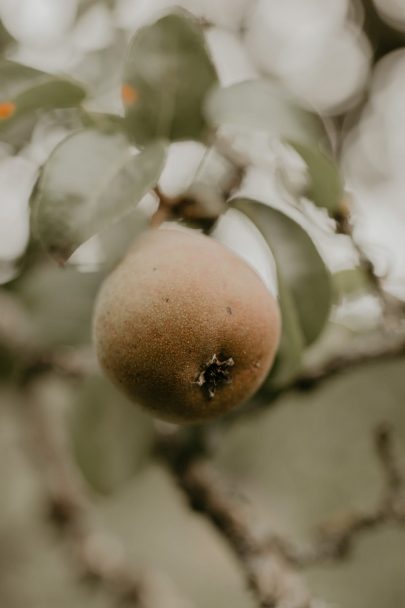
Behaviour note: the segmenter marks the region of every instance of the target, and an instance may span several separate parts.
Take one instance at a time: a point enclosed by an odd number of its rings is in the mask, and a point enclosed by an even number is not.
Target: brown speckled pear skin
[[[94,337],[97,354],[102,367],[113,382],[124,390],[131,399],[148,409],[153,415],[164,420],[181,424],[200,422],[217,417],[244,402],[257,390],[271,368],[279,341],[280,321],[277,303],[255,271],[243,260],[213,239],[190,230],[161,228],[151,230],[140,238],[102,286],[96,305],[94,319]]]

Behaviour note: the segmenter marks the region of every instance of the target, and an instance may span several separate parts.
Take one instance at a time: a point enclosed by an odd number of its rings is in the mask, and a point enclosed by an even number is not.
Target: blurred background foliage
[[[384,493],[385,481],[372,439],[382,422],[392,429],[396,464],[405,471],[404,363],[405,359],[405,209],[404,204],[405,6],[393,0],[128,0],[0,0],[0,575],[0,605],[9,608],[61,606],[106,607],[118,604],[164,608],[268,605],[247,591],[246,563],[236,558],[227,531],[211,526],[209,513],[193,513],[181,488],[181,473],[162,457],[161,445],[168,441],[199,458],[203,453],[232,489],[231,495],[247,509],[255,534],[274,534],[300,547],[312,543],[319,527],[337,517],[368,513]],[[175,220],[207,232],[248,260],[278,297],[283,319],[283,335],[274,369],[254,401],[222,421],[188,432],[154,422],[120,395],[99,373],[91,348],[91,315],[99,284],[139,232],[164,220]],[[388,518],[357,535],[348,554],[327,556],[299,569],[313,598],[312,608],[335,606],[343,608],[397,608],[405,603],[404,563],[405,535],[403,524]],[[280,590],[277,607],[304,608],[300,600],[284,599]]]

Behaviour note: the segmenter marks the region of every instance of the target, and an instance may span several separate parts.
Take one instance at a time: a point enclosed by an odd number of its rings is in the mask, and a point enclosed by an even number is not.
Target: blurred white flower
[[[306,65],[321,52],[330,38],[343,24],[347,10],[347,0],[282,0],[259,0],[249,20],[246,35],[246,41],[248,48],[256,62],[264,71],[277,73],[283,70],[286,65],[293,64],[298,70],[301,65]]]
[[[385,287],[397,296],[405,299],[405,241],[403,237],[405,230],[405,210],[403,193],[405,188],[405,142],[403,125],[405,124],[405,51],[401,50],[386,55],[377,65],[370,88],[370,97],[356,125],[346,138],[343,149],[342,162],[352,194],[356,216],[356,236],[367,250],[376,267],[379,274],[386,277]]]
[[[389,172],[387,135],[383,128],[380,115],[368,104],[365,108],[361,119],[351,131],[346,136],[343,143],[343,151],[341,163],[348,187],[352,188],[355,183],[359,180],[368,180],[371,185],[387,176]]]
[[[156,211],[158,210],[159,206],[159,201],[157,196],[153,192],[149,192],[137,203],[137,209],[143,213],[147,218],[151,218]]]
[[[144,26],[154,22],[160,16],[162,12],[176,6],[188,8],[183,5],[190,4],[196,6],[197,0],[179,0],[177,3],[172,0],[118,0],[114,12],[114,19],[117,26],[124,29],[134,31]]]
[[[179,7],[188,10],[196,16],[205,19],[211,23],[228,29],[237,30],[241,27],[243,21],[250,7],[254,5],[253,0],[149,0],[118,0],[115,10],[115,18],[116,24],[120,27],[134,31],[141,27],[154,21],[162,11],[166,11],[175,7]]]
[[[282,79],[288,88],[308,106],[322,112],[337,112],[346,109],[355,96],[362,91],[367,78],[370,59],[370,49],[366,37],[358,30],[353,29],[345,20],[348,12],[348,0],[285,0],[281,3],[276,0],[259,0],[256,10],[252,13],[245,36],[247,49],[256,63],[264,72],[275,75]]]
[[[29,213],[28,208],[29,198],[36,179],[37,171],[36,165],[29,161],[20,157],[10,157],[0,160],[0,190],[1,194],[0,211],[0,260],[11,260],[20,256],[24,251],[28,242],[29,234]]]
[[[21,43],[40,48],[56,42],[66,33],[73,24],[77,12],[78,0],[0,0],[0,16],[7,30]]]
[[[400,48],[383,56],[378,62],[374,69],[370,85],[371,101],[374,106],[384,108],[385,99],[387,95],[396,95],[398,86],[401,90],[401,80],[403,80],[405,61],[405,48]]]
[[[375,184],[357,184],[354,201],[357,215],[356,228],[356,237],[375,264],[377,273],[386,278],[385,287],[397,296],[405,299],[405,208],[403,196],[404,186],[399,180],[390,180]]]
[[[360,32],[353,31],[348,28],[343,28],[332,36],[317,57],[304,66],[303,64],[298,68],[292,65],[285,68],[282,75],[289,89],[309,107],[323,113],[339,113],[351,107],[363,90],[367,81],[371,54],[370,47],[366,37]]]
[[[215,27],[211,27],[206,30],[206,38],[209,50],[215,64],[220,82],[224,87],[245,80],[251,79],[257,77],[257,70],[253,65],[240,38],[237,34],[226,30]]]
[[[405,4],[403,0],[374,0],[375,7],[380,15],[388,24],[397,29],[401,31],[405,31]]]
[[[332,312],[332,321],[340,324],[356,332],[363,331],[369,331],[376,327],[381,318],[381,303],[378,298],[371,295],[365,295],[355,298],[345,299],[342,305],[335,307]]]
[[[66,38],[60,40],[57,44],[51,43],[46,47],[37,47],[26,44],[20,44],[10,53],[9,58],[25,65],[54,74],[59,74],[62,72],[68,72],[83,58],[83,52],[79,51]]]
[[[251,198],[280,209],[286,210],[287,202],[282,199],[277,181],[274,173],[265,168],[253,166],[247,169],[241,185],[237,192],[237,196]]]
[[[346,138],[343,149],[343,164],[346,173],[350,180],[364,182],[368,180],[374,183],[386,179],[402,179],[405,160],[405,141],[401,125],[405,124],[405,51],[401,49],[385,56],[376,66],[370,86],[370,95],[369,100],[355,126]]]
[[[279,159],[278,152],[274,147],[275,141],[269,134],[260,130],[253,130],[232,125],[227,125],[220,128],[218,138],[220,145],[220,149],[225,150],[227,155],[237,164],[250,165],[273,172],[275,171]]]
[[[202,161],[207,149],[204,145],[196,142],[187,141],[183,142],[175,143],[170,146],[165,166],[159,180],[160,188],[169,196],[176,196],[186,189],[190,184]]]
[[[405,50],[401,49],[387,55],[378,63],[372,80],[370,104],[375,111],[381,124],[387,143],[385,152],[387,156],[386,161],[389,165],[391,174],[395,174],[402,178],[405,159],[405,147],[404,132],[402,126],[405,122]]]
[[[75,47],[86,52],[98,50],[106,47],[112,43],[114,35],[112,16],[110,12],[105,5],[95,5],[85,12],[76,24],[72,33],[72,41]]]
[[[59,8],[59,0],[56,0],[52,10],[57,8],[59,21],[57,24],[51,11],[47,14],[52,32],[55,23],[55,36],[45,36],[39,35],[38,39],[33,36],[20,36],[18,46],[11,50],[10,58],[26,65],[52,73],[58,74],[62,72],[74,73],[76,67],[92,54],[105,48],[113,43],[114,35],[114,25],[111,12],[103,5],[95,5],[88,10],[79,18],[78,22],[74,24],[77,0],[67,0],[63,7]],[[72,12],[68,20],[66,10],[69,6]],[[65,16],[65,21],[59,13]]]
[[[282,183],[293,196],[297,196],[305,190],[309,182],[308,169],[304,160],[293,147],[277,139],[272,142],[272,147],[275,153],[277,162],[276,171],[280,177]]]
[[[255,6],[255,0],[200,0],[197,4],[197,9],[196,14],[204,18],[209,22],[227,29],[238,31],[241,27],[249,13]]]

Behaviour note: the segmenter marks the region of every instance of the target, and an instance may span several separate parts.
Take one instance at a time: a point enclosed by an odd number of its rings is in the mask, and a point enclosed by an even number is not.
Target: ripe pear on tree
[[[273,363],[280,336],[280,317],[276,301],[256,272],[241,258],[213,239],[192,230],[163,228],[150,230],[138,240],[102,286],[95,308],[94,331],[96,349],[100,364],[112,381],[133,400],[146,408],[156,417],[180,424],[199,422],[217,417],[246,401],[260,387]]]

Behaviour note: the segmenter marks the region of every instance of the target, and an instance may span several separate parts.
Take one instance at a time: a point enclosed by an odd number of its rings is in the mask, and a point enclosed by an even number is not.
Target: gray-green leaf
[[[217,82],[216,72],[206,49],[204,39],[200,28],[193,17],[184,11],[180,11],[162,18],[152,25],[143,28],[135,35],[130,48],[124,71],[124,84],[122,90],[123,101],[126,108],[126,121],[128,132],[136,143],[143,144],[155,138],[163,137],[172,141],[190,139],[202,139],[206,130],[206,125],[203,113],[203,103],[208,90]]]
[[[273,82],[264,80],[249,80],[223,88],[216,88],[208,96],[205,106],[205,114],[209,123],[215,128],[226,126],[263,131],[272,136],[302,143],[311,144],[315,141],[326,141],[327,137],[322,123],[317,116],[299,107],[286,92],[280,86]]]
[[[297,310],[291,292],[286,285],[281,272],[278,269],[278,295],[279,303],[282,319],[282,333],[275,363],[271,371],[268,384],[269,388],[279,388],[289,383],[295,376],[300,369],[305,345],[303,333],[301,328]]]
[[[25,115],[42,109],[73,107],[81,103],[85,96],[85,90],[78,84],[68,79],[54,76],[46,73],[11,61],[3,60],[0,64],[0,81],[1,85],[0,100],[0,132],[17,122]]]
[[[81,387],[70,413],[69,428],[74,455],[87,481],[99,492],[107,493],[118,489],[138,472],[149,456],[152,447],[153,433],[152,420],[139,407],[130,402],[103,377],[94,376],[87,379]]]
[[[332,291],[330,275],[312,240],[302,227],[282,212],[257,201],[242,198],[231,200],[231,206],[246,214],[257,226],[267,241],[273,253],[276,262],[278,273],[282,278],[283,284],[290,294],[295,307],[305,344],[309,345],[317,339],[322,331],[328,319],[332,303]]]
[[[372,289],[369,278],[363,268],[359,267],[342,270],[333,274],[332,278],[334,293],[336,300],[340,300],[346,297],[355,297],[364,294],[370,293]]]
[[[32,210],[33,229],[50,253],[60,261],[65,262],[78,246],[95,234],[105,229],[112,223],[134,209],[137,202],[156,184],[162,170],[165,159],[166,145],[161,141],[152,143],[137,155],[133,153],[125,137],[118,133],[105,133],[90,129],[86,129],[75,133],[67,138],[55,149],[44,168],[37,187]]]
[[[339,211],[342,203],[344,191],[342,178],[337,165],[331,157],[318,145],[314,143],[312,146],[299,143],[300,142],[289,141],[288,143],[294,148],[306,163],[309,176],[309,183],[305,195],[318,206],[326,208],[332,216]]]

